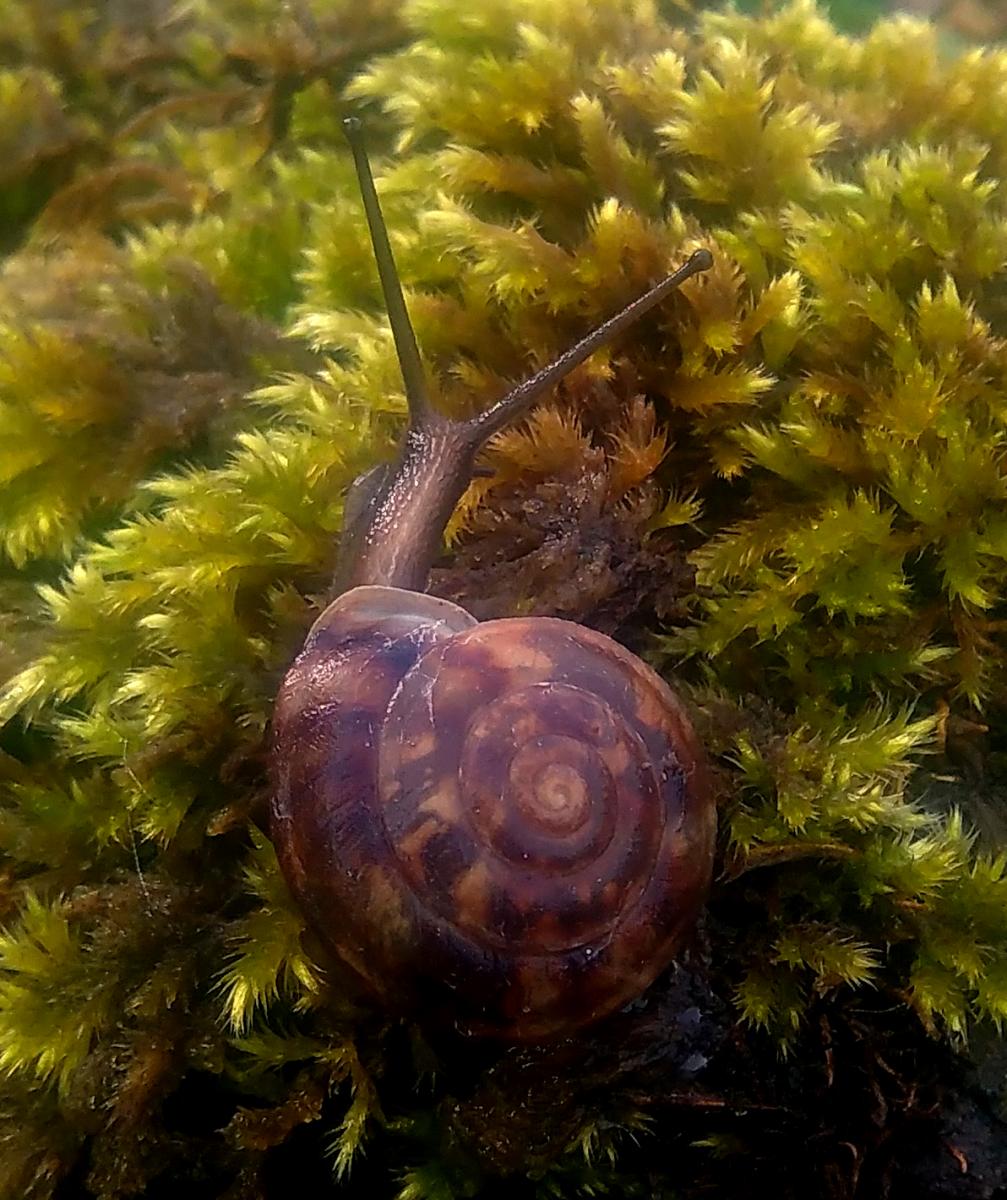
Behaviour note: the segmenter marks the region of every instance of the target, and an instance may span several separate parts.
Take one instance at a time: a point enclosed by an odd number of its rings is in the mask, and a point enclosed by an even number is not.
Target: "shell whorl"
[[[391,999],[422,992],[466,1030],[532,1040],[572,1030],[620,1006],[643,990],[671,959],[694,920],[708,884],[714,818],[700,752],[681,704],[659,677],[613,640],[576,624],[549,618],[516,618],[480,623],[449,602],[398,589],[365,587],[344,594],[320,617],[281,691],[275,725],[274,837],[291,886],[324,942]]]

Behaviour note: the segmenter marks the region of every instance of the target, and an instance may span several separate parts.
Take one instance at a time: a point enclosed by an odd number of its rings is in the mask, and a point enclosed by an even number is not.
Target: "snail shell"
[[[272,833],[285,875],[312,928],[331,952],[347,963],[391,1006],[447,1015],[463,1032],[534,1041],[570,1032],[620,1007],[647,987],[679,950],[705,897],[712,864],[715,815],[701,752],[679,699],[652,670],[607,636],[564,620],[535,617],[478,622],[456,604],[418,592],[387,586],[358,586],[341,595],[321,615],[282,685],[274,716]]]

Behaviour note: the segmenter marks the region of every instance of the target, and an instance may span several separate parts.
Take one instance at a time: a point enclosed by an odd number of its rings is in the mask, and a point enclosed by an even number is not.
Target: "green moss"
[[[908,1043],[917,1065],[1007,1014],[1007,880],[1003,855],[956,811],[918,802],[923,780],[971,761],[961,742],[1003,714],[1007,507],[1002,461],[1007,412],[1006,52],[980,49],[945,57],[932,28],[899,17],[846,37],[803,0],[762,16],[623,2],[413,0],[364,19],[350,4],[194,4],[170,19],[116,23],[101,8],[7,2],[4,40],[19,66],[0,79],[0,141],[7,140],[9,254],[0,277],[0,710],[7,721],[0,754],[0,1044],[3,1195],[50,1197],[61,1184],[102,1200],[188,1185],[201,1194],[265,1195],[291,1143],[317,1155],[316,1186],[398,1197],[652,1195],[654,1174],[683,1195],[765,1161],[761,1134],[743,1120],[684,1134],[632,1036],[615,1066],[596,1043],[553,1054],[455,1054],[374,1013],[316,961],[261,834],[264,737],[274,690],[330,583],[346,485],[390,451],[405,407],[338,116],[362,107],[375,132],[378,179],[420,344],[442,403],[456,412],[483,405],[702,244],[715,250],[715,268],[574,374],[529,424],[498,439],[458,513],[435,585],[485,614],[524,611],[569,615],[623,635],[690,692],[715,763],[722,804],[721,868],[710,907],[711,980],[745,1061],[772,1075],[823,1029],[849,1052]],[[647,1130],[677,1141],[688,1179],[655,1162]],[[821,1121],[869,1159],[869,1134]],[[991,789],[999,770],[995,738],[977,752]],[[737,1109],[760,1097],[735,1082]]]

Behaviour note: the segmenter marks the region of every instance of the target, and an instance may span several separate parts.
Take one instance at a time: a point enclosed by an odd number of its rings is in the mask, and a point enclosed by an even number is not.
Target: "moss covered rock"
[[[1007,1004],[1007,869],[1001,838],[1007,543],[1007,123],[1007,51],[944,52],[932,27],[899,16],[850,38],[803,0],[761,16],[624,0],[416,0],[364,9],[336,0],[137,9],[7,0],[0,104],[7,256],[0,273],[0,913],[0,1194],[13,1197],[264,1196],[341,1194],[424,1200],[470,1196],[736,1195],[739,1174],[782,1195],[989,1195],[1007,1179],[996,1063]],[[339,118],[354,110],[372,129],[379,186],[429,376],[445,409],[474,412],[703,244],[715,267],[570,377],[524,426],[498,437],[456,515],[433,586],[487,616],[526,612],[565,615],[614,633],[687,688],[715,764],[722,816],[719,877],[696,946],[638,1003],[580,1039],[524,1051],[429,1037],[357,997],[305,936],[262,830],[265,735],[277,682],[330,588],[346,485],[389,453],[404,419],[401,386]]]

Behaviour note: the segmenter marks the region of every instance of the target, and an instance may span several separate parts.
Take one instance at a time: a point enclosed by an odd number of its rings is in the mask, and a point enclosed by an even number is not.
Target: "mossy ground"
[[[1007,376],[1007,51],[964,45],[902,16],[847,35],[802,0],[757,15],[624,0],[352,3],[196,0],[182,7],[7,0],[0,7],[4,250],[0,287],[0,843],[0,1196],[40,1198],[249,1197],[331,1194],[394,1198],[737,1195],[740,1182],[784,1196],[992,1196],[1007,1186],[1000,1028],[1007,1013],[1007,868],[1003,837]],[[405,408],[339,118],[352,108],[368,120],[381,190],[420,343],[443,406],[460,412],[485,403],[702,244],[714,250],[716,267],[571,378],[528,424],[498,439],[458,513],[433,586],[489,614],[563,614],[615,633],[688,693],[716,769],[722,833],[711,909],[690,955],[637,1005],[581,1039],[537,1050],[471,1045],[374,1011],[317,954],[284,890],[263,825],[265,734],[276,685],[330,586],[346,485],[392,450]]]

